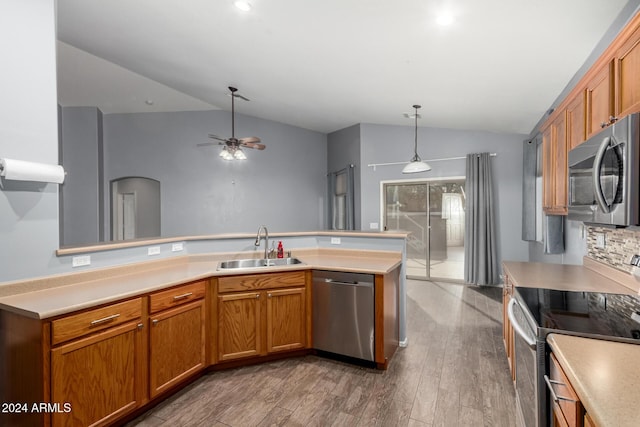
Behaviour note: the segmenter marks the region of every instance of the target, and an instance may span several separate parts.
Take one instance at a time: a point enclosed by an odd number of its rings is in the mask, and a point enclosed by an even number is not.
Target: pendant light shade
[[[414,155],[410,162],[403,168],[402,173],[405,174],[424,172],[431,170],[431,166],[426,163],[422,161],[418,154],[417,149],[417,136],[418,128],[417,124],[418,114],[418,109],[422,107],[419,105],[412,105],[415,110],[415,136],[414,151]]]

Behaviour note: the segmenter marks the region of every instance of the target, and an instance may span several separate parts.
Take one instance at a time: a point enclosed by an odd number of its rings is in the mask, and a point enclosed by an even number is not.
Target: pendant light
[[[418,127],[417,123],[418,117],[418,109],[422,107],[419,105],[412,105],[415,110],[415,136],[414,155],[410,162],[403,168],[402,173],[405,174],[424,172],[431,170],[431,166],[422,161],[418,154],[417,149],[417,137]]]

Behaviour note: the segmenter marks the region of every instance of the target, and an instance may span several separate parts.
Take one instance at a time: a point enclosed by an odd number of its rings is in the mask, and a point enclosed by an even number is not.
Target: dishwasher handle
[[[526,343],[531,347],[536,348],[536,340],[531,338],[524,330],[524,327],[518,323],[518,322],[513,311],[514,307],[517,303],[516,298],[511,298],[508,304],[507,311],[508,318],[515,331],[519,336],[523,338]]]
[[[330,278],[324,278],[324,283],[330,284],[343,285],[350,286],[369,287],[373,287],[373,283],[371,282],[362,282],[354,280],[355,281],[342,281],[334,280]]]

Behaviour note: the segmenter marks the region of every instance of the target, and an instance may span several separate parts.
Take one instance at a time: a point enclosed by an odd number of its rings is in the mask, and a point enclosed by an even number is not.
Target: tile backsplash
[[[631,230],[627,228],[618,228],[620,229],[588,226],[587,229],[587,256],[630,274],[632,267],[629,263],[633,255],[640,254],[640,230]],[[597,241],[599,233],[604,236],[604,248],[598,247]]]

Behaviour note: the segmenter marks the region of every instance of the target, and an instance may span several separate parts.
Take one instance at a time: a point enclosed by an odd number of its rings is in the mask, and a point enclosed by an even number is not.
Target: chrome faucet
[[[260,247],[261,233],[264,229],[265,248],[264,251],[264,259],[268,259],[268,255],[269,247],[268,243],[269,237],[267,228],[265,225],[261,225],[258,230],[255,242],[255,247]]]

